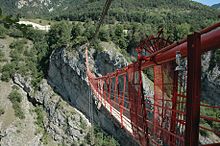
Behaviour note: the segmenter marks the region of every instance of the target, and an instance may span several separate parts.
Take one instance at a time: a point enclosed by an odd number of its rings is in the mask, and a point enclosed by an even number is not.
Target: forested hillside
[[[212,21],[216,20],[218,14],[215,10],[201,4],[188,0],[143,0],[119,0],[113,2],[112,6],[109,12],[108,22],[113,23],[117,21],[124,22],[138,22],[145,23],[158,26],[168,24],[172,26],[175,24],[186,23],[193,24],[192,28],[196,29],[209,25]],[[58,20],[64,19],[86,21],[84,20],[89,19],[98,20],[102,9],[104,5],[105,0],[52,0],[54,1],[44,0],[40,1],[34,0],[33,1],[27,0],[9,0],[11,1],[0,0],[1,6],[5,13],[14,14],[19,14],[26,17],[33,17],[50,18]]]

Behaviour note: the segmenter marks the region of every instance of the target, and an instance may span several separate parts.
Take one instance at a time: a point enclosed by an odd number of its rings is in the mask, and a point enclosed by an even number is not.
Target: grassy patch
[[[42,106],[37,106],[34,110],[34,111],[36,114],[36,119],[35,124],[41,129],[45,128],[44,127],[44,122],[43,124],[44,120],[44,115],[43,111],[44,113]]]
[[[19,118],[20,119],[24,119],[25,117],[24,112],[22,110],[21,105],[22,99],[22,95],[16,90],[12,90],[12,91],[9,95],[8,97],[12,103],[15,114],[15,116]]]
[[[2,73],[1,80],[4,81],[8,82],[13,74],[14,74],[16,69],[16,65],[13,63],[8,63],[4,65],[1,70]]]
[[[0,38],[5,38],[7,31],[7,29],[2,25],[0,25]]]

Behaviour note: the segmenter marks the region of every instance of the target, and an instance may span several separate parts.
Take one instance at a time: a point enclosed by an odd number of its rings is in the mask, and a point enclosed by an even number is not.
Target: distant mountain
[[[214,8],[220,9],[220,3],[218,4],[212,5],[213,9]]]

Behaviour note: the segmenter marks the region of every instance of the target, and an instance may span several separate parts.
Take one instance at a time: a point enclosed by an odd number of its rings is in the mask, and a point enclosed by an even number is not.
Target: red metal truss
[[[170,40],[162,38],[162,31],[159,32],[157,36],[151,36],[142,41],[137,48],[138,55],[137,62],[130,64],[126,67],[101,77],[97,77],[90,71],[89,67],[88,50],[86,50],[86,62],[88,82],[96,98],[99,102],[120,124],[126,131],[132,135],[134,139],[138,141],[141,146],[160,146],[164,145],[169,146],[199,146],[199,130],[205,130],[220,136],[220,129],[213,129],[200,125],[200,120],[213,121],[211,122],[220,123],[220,119],[201,114],[199,108],[220,109],[220,106],[214,106],[205,104],[200,102],[201,82],[201,55],[210,50],[220,48],[220,23],[218,23],[201,31],[188,36],[188,38],[179,42],[171,44]],[[182,55],[180,59],[184,62],[182,69],[176,69],[177,52]],[[147,83],[145,71],[153,71],[153,81]],[[144,86],[147,84],[153,84],[153,90],[151,91]],[[220,145],[220,142],[218,143],[209,144],[204,146]]]

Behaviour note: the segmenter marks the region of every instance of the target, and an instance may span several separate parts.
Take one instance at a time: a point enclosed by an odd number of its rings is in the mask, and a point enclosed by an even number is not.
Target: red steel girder
[[[201,53],[202,53],[206,52],[212,49],[215,49],[220,48],[220,29],[217,29],[202,35],[201,38],[201,49],[200,47]],[[183,43],[165,52],[157,54],[154,58],[154,61],[158,64],[164,63],[170,61],[175,60],[176,56],[176,52],[179,51],[184,58],[187,54],[187,42],[183,42]]]
[[[193,35],[189,35],[187,40],[188,46],[188,53],[187,57],[188,67],[187,90],[186,111],[186,122],[185,141],[185,146],[198,146],[199,144],[199,132],[200,112],[200,106],[201,86],[201,38],[201,34],[199,33],[194,33]]]

